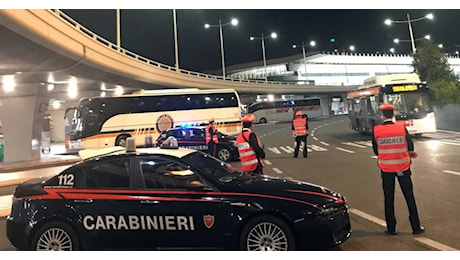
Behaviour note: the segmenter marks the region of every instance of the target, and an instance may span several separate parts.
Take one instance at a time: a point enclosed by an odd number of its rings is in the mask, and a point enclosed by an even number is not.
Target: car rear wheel
[[[217,154],[217,158],[222,161],[227,162],[229,162],[230,161],[232,156],[231,152],[228,148],[224,147],[220,147],[222,148],[218,148]]]
[[[253,251],[280,251],[295,250],[295,243],[293,234],[288,225],[278,218],[271,216],[260,216],[250,221],[243,229],[240,240],[240,247],[242,250]]]
[[[73,251],[79,249],[79,245],[78,240],[76,234],[72,228],[66,224],[61,222],[54,221],[49,223],[48,223],[39,228],[35,235],[31,245],[31,250],[42,251]]]
[[[263,124],[267,123],[267,119],[265,118],[261,118],[259,121],[259,123]]]

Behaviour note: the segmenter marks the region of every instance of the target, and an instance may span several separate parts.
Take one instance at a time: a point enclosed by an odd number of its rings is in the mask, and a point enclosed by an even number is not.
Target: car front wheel
[[[42,251],[73,251],[79,249],[79,245],[78,240],[76,234],[72,228],[65,223],[53,221],[53,222],[48,223],[39,228],[35,235],[31,245],[31,250]]]
[[[280,251],[295,250],[295,245],[294,236],[288,225],[278,218],[271,216],[260,216],[250,221],[243,229],[240,240],[240,246],[241,250],[254,251]]]
[[[222,148],[218,148],[217,154],[217,158],[222,161],[227,162],[228,162],[232,159],[232,155],[231,151],[228,148],[224,147],[220,147]]]

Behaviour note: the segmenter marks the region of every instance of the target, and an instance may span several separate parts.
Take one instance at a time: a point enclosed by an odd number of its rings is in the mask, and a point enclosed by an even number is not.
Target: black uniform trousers
[[[308,156],[307,151],[307,136],[296,136],[295,138],[296,146],[294,152],[294,157],[297,157],[300,147],[302,141],[304,143],[303,152],[303,157],[307,157]]]
[[[217,144],[215,143],[211,140],[207,145],[208,145],[208,149],[209,153],[210,154],[214,157],[216,157]]]
[[[402,192],[404,196],[408,208],[409,214],[409,220],[413,231],[417,231],[420,230],[420,222],[419,218],[416,204],[413,192],[413,185],[411,179],[411,170],[409,169],[399,174],[395,172],[385,172],[381,171],[384,195],[385,216],[387,228],[387,231],[391,232],[395,232],[396,226],[396,222],[394,206],[395,180],[397,178]]]

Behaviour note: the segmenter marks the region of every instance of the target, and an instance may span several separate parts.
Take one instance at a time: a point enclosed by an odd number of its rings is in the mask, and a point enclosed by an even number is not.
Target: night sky
[[[316,47],[306,50],[327,51],[347,49],[351,45],[356,46],[356,52],[365,53],[387,52],[393,47],[397,53],[411,53],[411,47],[408,23],[395,24],[388,26],[383,23],[386,18],[401,21],[407,20],[406,13],[413,19],[422,17],[429,13],[435,15],[433,20],[426,19],[412,23],[414,38],[422,38],[427,34],[431,35],[432,42],[444,44],[444,52],[453,53],[460,48],[460,9],[308,9],[304,7],[300,9],[176,9],[180,68],[198,72],[212,71],[221,69],[219,27],[204,29],[204,23],[218,25],[220,18],[223,24],[236,17],[239,21],[238,26],[223,26],[225,58],[226,67],[237,64],[259,61],[263,60],[261,40],[250,41],[249,36],[260,37],[262,33],[266,36],[275,31],[279,36],[275,39],[265,39],[266,59],[272,59],[303,53],[301,48],[293,49],[291,45],[316,41]],[[123,48],[155,61],[171,66],[175,66],[173,14],[172,9],[121,9],[121,44]],[[116,9],[60,9],[79,23],[111,42],[116,43]],[[396,44],[392,42],[394,38],[409,41]],[[335,38],[335,43],[330,43],[330,38]]]

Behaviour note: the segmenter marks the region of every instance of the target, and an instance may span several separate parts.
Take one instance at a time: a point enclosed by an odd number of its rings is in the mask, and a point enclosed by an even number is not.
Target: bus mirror
[[[136,150],[135,139],[132,137],[128,137],[126,140],[126,152],[135,152]]]

